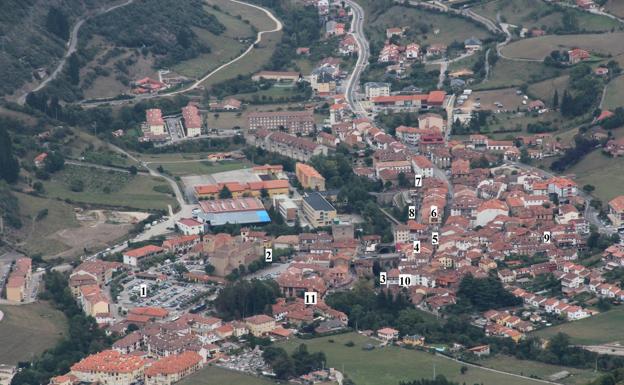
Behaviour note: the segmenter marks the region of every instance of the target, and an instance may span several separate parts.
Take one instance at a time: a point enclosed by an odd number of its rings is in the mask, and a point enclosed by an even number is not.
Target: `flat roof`
[[[309,205],[315,210],[322,211],[333,211],[336,209],[320,194],[315,192],[309,194],[303,198],[305,202]]]

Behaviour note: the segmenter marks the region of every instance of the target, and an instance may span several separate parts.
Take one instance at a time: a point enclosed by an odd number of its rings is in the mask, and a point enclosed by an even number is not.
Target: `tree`
[[[205,270],[206,274],[210,275],[214,273],[215,269],[214,265],[213,265],[208,262],[206,262],[205,265]]]
[[[137,167],[133,165],[129,167],[129,171],[131,175],[137,175],[138,171]]]
[[[220,190],[219,194],[219,198],[222,199],[227,199],[232,198],[232,194],[228,187],[225,184],[221,190]]]
[[[463,375],[468,371],[468,367],[466,365],[462,365],[460,369],[460,373]]]
[[[553,109],[557,109],[559,105],[559,99],[558,90],[555,90],[553,97],[552,104],[553,105]]]
[[[64,40],[68,40],[69,38],[70,28],[68,19],[66,15],[59,9],[53,6],[48,12],[46,19],[45,25],[47,30],[53,34]]]
[[[585,184],[583,187],[583,191],[584,191],[589,194],[590,194],[595,190],[595,186],[594,186],[590,184]]]
[[[14,183],[18,180],[19,172],[19,164],[17,158],[15,157],[11,139],[5,127],[0,126],[0,179],[4,180],[8,183]]]
[[[80,81],[80,62],[78,57],[76,53],[74,53],[68,58],[68,63],[67,72],[70,83],[74,85],[78,85]]]
[[[63,155],[58,151],[51,151],[45,159],[44,163],[45,167],[45,171],[49,173],[53,173],[62,169],[63,169],[65,163],[65,159]]]

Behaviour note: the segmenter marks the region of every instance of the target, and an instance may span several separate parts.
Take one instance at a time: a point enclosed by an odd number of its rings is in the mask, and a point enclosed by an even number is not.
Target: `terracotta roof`
[[[145,376],[168,375],[182,372],[192,367],[201,363],[203,358],[198,353],[191,351],[187,351],[177,355],[172,355],[161,359],[155,362],[148,368],[145,371]]]
[[[619,213],[624,212],[624,195],[620,195],[613,199],[609,202],[609,206],[615,211]]]
[[[141,258],[149,255],[158,253],[164,251],[161,247],[153,245],[149,245],[138,248],[126,251],[123,255],[130,257]]]
[[[142,358],[135,356],[126,355],[114,350],[107,350],[86,357],[71,367],[72,372],[90,372],[113,373],[131,373],[135,371],[140,370],[145,366],[146,362],[147,361]]]

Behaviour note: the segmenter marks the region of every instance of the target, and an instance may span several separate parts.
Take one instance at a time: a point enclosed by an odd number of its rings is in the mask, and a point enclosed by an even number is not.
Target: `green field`
[[[538,384],[539,382],[532,380],[489,371],[481,368],[471,367],[464,375],[460,374],[461,363],[420,351],[403,349],[398,347],[377,348],[371,351],[366,351],[361,348],[366,344],[371,343],[378,345],[374,340],[354,333],[349,333],[341,335],[307,340],[292,339],[279,345],[290,351],[302,343],[306,344],[310,352],[322,351],[326,354],[329,366],[341,370],[358,385],[398,385],[400,381],[408,381],[423,378],[431,378],[434,372],[446,376],[449,380],[469,384],[498,385],[521,385]],[[352,347],[344,346],[347,341],[353,341],[356,345]],[[330,339],[336,342],[330,343]]]
[[[46,255],[58,253],[67,249],[67,246],[61,242],[49,236],[60,230],[79,227],[79,224],[75,216],[72,206],[66,203],[51,199],[41,198],[25,194],[16,193],[20,207],[20,212],[23,217],[23,226],[19,232],[20,234],[21,244],[25,251],[32,254],[38,253]],[[38,213],[47,208],[48,214],[40,219],[37,219]]]
[[[603,109],[613,109],[624,106],[624,76],[619,76],[613,80],[608,84],[603,106],[602,105]]]
[[[554,50],[567,50],[571,48],[580,48],[585,49],[593,53],[616,56],[624,52],[624,32],[614,32],[616,33],[594,34],[570,35],[550,35],[516,41],[502,48],[501,51],[504,56],[515,58],[535,59],[542,60]]]
[[[496,356],[478,362],[485,367],[486,367],[526,376],[539,378],[547,380],[554,374],[563,371],[568,371],[571,375],[562,380],[556,381],[566,385],[584,385],[590,382],[601,374],[589,370],[585,370],[546,364],[534,361],[521,360],[511,356]]]
[[[182,381],[178,382],[178,385],[264,385],[275,384],[277,383],[267,379],[245,374],[216,367],[209,366],[183,379]]]
[[[455,41],[462,42],[466,39],[474,36],[480,39],[484,39],[491,36],[488,30],[463,18],[440,13],[427,11],[419,8],[411,8],[399,6],[393,6],[375,18],[365,24],[367,31],[371,37],[371,44],[381,44],[386,38],[386,29],[394,27],[408,27],[404,41],[417,42],[424,44],[442,43],[448,45]]]
[[[31,304],[16,306],[0,305],[0,310],[5,314],[0,324],[0,364],[16,364],[20,361],[27,361],[51,347],[66,334],[67,322],[62,312],[54,309],[47,302],[40,302]]]
[[[519,86],[523,84],[527,84],[539,82],[543,80],[560,76],[561,70],[546,66],[538,62],[525,62],[509,60],[500,58],[496,63],[491,70],[488,82],[477,85],[472,88],[476,90],[483,89],[489,89]]]
[[[241,169],[250,166],[244,162],[232,161],[216,162],[202,161],[200,162],[190,162],[168,163],[159,163],[164,169],[168,173],[175,176],[200,175],[210,174]]]
[[[549,4],[540,0],[496,0],[487,2],[481,5],[474,7],[475,12],[492,20],[496,20],[499,12],[502,21],[515,25],[519,25],[526,28],[556,28],[562,25],[563,14],[562,10]],[[578,26],[579,30],[598,32],[602,32],[609,31],[613,28],[619,28],[618,22],[607,17],[591,14],[573,9],[567,9],[567,11],[572,13],[578,21]]]
[[[608,311],[582,320],[566,323],[541,330],[535,333],[540,337],[545,338],[549,338],[560,332],[568,334],[571,338],[572,343],[584,345],[601,344],[617,341],[624,342],[624,329],[622,326],[624,323],[624,308],[620,307]]]
[[[47,196],[64,199],[80,203],[121,207],[126,207],[143,210],[152,209],[167,209],[167,205],[175,206],[175,200],[169,195],[156,191],[155,188],[161,190],[170,188],[166,181],[148,176],[140,175],[133,176],[128,173],[104,170],[88,167],[66,165],[63,170],[52,175],[49,181],[44,182],[44,186]],[[81,192],[72,191],[70,187],[75,180],[81,180],[84,186]]]
[[[528,87],[528,94],[533,97],[540,99],[548,105],[552,105],[553,96],[556,89],[559,95],[563,95],[564,90],[568,88],[569,79],[569,75],[563,75],[555,78],[549,79],[539,82],[532,84]]]
[[[599,149],[594,151],[581,160],[578,164],[569,169],[566,173],[575,174],[577,183],[581,186],[588,184],[593,184],[596,188],[593,194],[605,202],[606,202],[623,193],[622,186],[624,186],[624,173],[622,173],[624,166],[624,158],[612,158],[603,154]]]

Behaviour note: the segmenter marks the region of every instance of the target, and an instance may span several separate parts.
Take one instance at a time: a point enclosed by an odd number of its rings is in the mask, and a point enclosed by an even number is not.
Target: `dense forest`
[[[215,34],[220,34],[226,29],[214,15],[202,11],[204,4],[201,0],[137,0],[132,4],[96,18],[86,26],[86,32],[88,36],[99,35],[103,36],[109,41],[119,47],[140,48],[144,54],[151,53],[157,56],[156,67],[167,67],[184,60],[195,58],[200,54],[210,52],[210,47],[202,43],[192,29],[199,28],[207,30]]]

